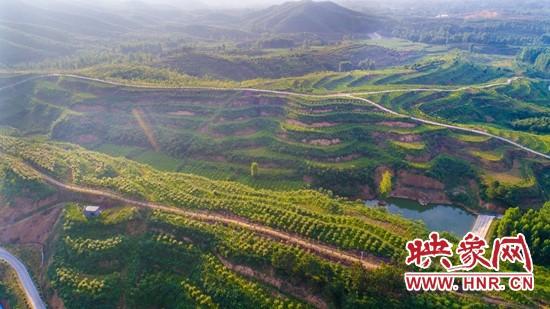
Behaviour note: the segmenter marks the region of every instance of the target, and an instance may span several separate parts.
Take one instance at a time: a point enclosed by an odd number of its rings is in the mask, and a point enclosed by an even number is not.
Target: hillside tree
[[[384,199],[388,196],[392,189],[392,174],[389,170],[385,170],[383,174],[381,180],[379,184],[379,192]]]
[[[250,172],[252,177],[257,177],[258,173],[259,164],[257,162],[253,162],[251,163]]]

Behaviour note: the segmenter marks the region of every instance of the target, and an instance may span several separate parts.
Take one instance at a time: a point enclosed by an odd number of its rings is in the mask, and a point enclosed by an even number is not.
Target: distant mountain
[[[330,1],[317,2],[309,0],[295,2],[288,2],[278,5],[256,12],[250,14],[248,24],[251,30],[261,32],[288,33],[297,33],[301,32],[331,34],[341,34],[368,33],[376,31],[380,27],[381,19],[379,18],[348,9]]]

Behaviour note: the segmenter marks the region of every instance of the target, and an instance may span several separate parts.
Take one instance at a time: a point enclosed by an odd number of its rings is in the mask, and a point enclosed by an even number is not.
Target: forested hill
[[[259,12],[255,12],[249,16],[253,17],[248,22],[253,30],[280,33],[298,33],[302,32],[317,33],[367,33],[376,31],[380,26],[380,18],[375,17],[351,10],[329,1],[319,2],[315,2],[308,0],[296,2],[287,2],[283,4],[271,7]]]

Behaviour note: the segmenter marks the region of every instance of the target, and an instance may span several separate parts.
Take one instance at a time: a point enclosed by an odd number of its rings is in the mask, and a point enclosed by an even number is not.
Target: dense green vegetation
[[[492,133],[515,140],[546,153],[550,150],[550,141],[545,128],[545,120],[550,114],[550,110],[547,102],[550,94],[547,89],[549,83],[540,81],[520,80],[500,87],[487,89],[471,89],[446,93],[438,92],[426,92],[418,93],[408,92],[371,95],[371,99],[401,112],[448,122],[463,124],[485,129]]]
[[[528,243],[533,258],[539,265],[548,265],[550,262],[550,230],[548,227],[550,223],[550,202],[546,202],[543,207],[537,210],[531,209],[522,211],[518,208],[509,208],[501,220],[497,230],[498,237],[509,235],[517,235],[517,233],[523,233]]]
[[[383,114],[368,104],[351,99],[340,98],[320,100],[247,93],[246,91],[152,90],[105,85],[69,78],[44,78],[7,91],[8,97],[20,97],[21,91],[33,93],[16,107],[18,115],[29,119],[29,123],[43,122],[41,130],[24,122],[13,123],[8,119],[1,123],[24,135],[39,133],[60,140],[75,143],[114,156],[121,156],[145,163],[162,170],[187,172],[222,180],[234,180],[259,188],[282,189],[312,187],[329,189],[339,195],[353,197],[363,197],[360,192],[367,186],[372,193],[377,192],[376,168],[385,165],[397,170],[403,169],[433,177],[430,168],[437,168],[439,153],[454,157],[460,155],[475,167],[480,157],[507,163],[511,168],[504,175],[517,175],[508,156],[508,146],[502,146],[498,156],[484,154],[483,150],[495,142],[490,140],[481,142],[458,140],[448,131]],[[422,110],[438,107],[437,112],[472,118],[475,114],[461,114],[464,107],[448,108],[456,103],[455,94],[423,92],[396,93],[373,95],[372,100],[390,105],[393,109],[405,112],[417,109],[410,104],[419,104]],[[445,177],[453,178],[454,174],[444,164],[435,178],[446,184],[445,193],[454,201],[476,207],[479,203],[470,184],[463,182],[458,186],[445,181]],[[513,115],[519,108],[510,96],[536,96],[514,86],[483,92],[509,99]],[[528,185],[531,197],[543,199],[544,194],[530,173],[514,176]],[[491,185],[481,174],[503,173],[501,168],[474,168],[471,174],[479,187]],[[490,198],[508,205],[515,205],[519,200],[488,194]],[[40,105],[59,111],[53,116],[40,114]],[[531,115],[539,115],[542,102],[534,100]],[[472,109],[479,110],[476,96],[465,92],[461,96],[472,96]],[[261,171],[252,176],[251,165],[254,161],[261,167]],[[539,174],[540,167],[526,162],[526,171],[533,170]],[[2,105],[8,111],[14,103],[8,101]],[[400,185],[403,180],[396,176],[395,184]],[[501,121],[512,116],[502,113]],[[493,110],[488,108],[485,115],[493,115]],[[501,103],[489,96],[495,106]],[[449,117],[451,121],[457,121],[462,119]]]
[[[45,198],[69,201],[44,245],[47,271],[36,278],[47,301],[61,299],[65,308],[451,308],[501,306],[548,307],[550,297],[550,202],[550,161],[493,138],[451,130],[382,111],[359,96],[404,115],[482,130],[546,154],[550,154],[550,25],[545,1],[485,1],[451,5],[449,1],[407,4],[347,2],[349,9],[331,2],[298,1],[256,10],[212,10],[197,1],[174,2],[172,7],[146,1],[53,2],[8,0],[1,4],[0,43],[0,201],[8,204],[0,222],[10,222],[7,230],[27,229],[16,242],[23,242],[47,220],[26,220],[34,215],[55,215],[54,207],[39,211]],[[388,212],[382,207],[366,207],[363,200],[409,198],[432,204],[453,204],[478,212],[506,212],[491,228],[490,237],[525,234],[535,261],[535,291],[475,293],[408,293],[403,287],[403,273],[412,269],[403,265],[406,241],[427,236],[425,225]],[[110,192],[137,201],[121,206],[107,198],[99,218],[84,217],[83,203],[99,203],[89,195],[62,192],[36,175],[40,172],[64,183]],[[0,300],[7,300],[11,308],[24,308],[23,295],[7,268],[0,264]],[[323,253],[319,245],[362,262],[355,265],[341,255]],[[48,73],[73,74],[115,82],[102,82]],[[164,205],[163,211],[143,207],[145,202]],[[262,92],[245,88],[286,91],[295,94]],[[515,266],[504,263],[504,271],[517,271]],[[455,235],[443,234],[456,243]]]
[[[66,181],[66,175],[71,175],[72,181],[78,184],[111,190],[131,197],[183,208],[228,212],[258,223],[351,250],[361,250],[396,260],[403,254],[404,235],[413,235],[419,232],[419,226],[377,209],[365,208],[362,203],[333,198],[329,195],[310,190],[302,190],[282,192],[263,190],[255,190],[247,186],[225,181],[215,181],[192,175],[160,172],[139,164],[120,158],[112,158],[75,147],[62,147],[51,144],[40,144],[26,143],[2,136],[0,151],[8,153],[32,164]],[[6,170],[15,172],[22,168],[20,174],[29,176],[27,171],[14,161],[10,161]],[[388,224],[400,226],[391,232],[382,228]]]
[[[35,201],[38,201],[54,193],[52,189],[35,179],[25,177],[11,170],[5,170],[0,173],[0,194],[7,203],[11,202],[16,196],[27,196],[31,198]]]
[[[527,64],[531,74],[537,76],[541,76],[546,77],[550,76],[548,72],[550,71],[550,48],[544,47],[524,47],[518,55],[518,60]]]
[[[480,21],[475,19],[471,20],[453,19],[441,19],[429,18],[422,20],[407,21],[396,27],[396,29],[391,33],[395,36],[419,42],[439,44],[471,44],[466,46],[473,50],[472,44],[481,44],[481,52],[486,45],[492,46],[496,46],[490,50],[498,53],[513,54],[516,49],[512,46],[536,44],[545,41],[544,35],[550,31],[550,24],[547,22],[535,22],[535,20],[492,20],[488,19]]]
[[[518,208],[512,208],[508,209],[498,224],[495,237],[500,237],[509,235],[514,236],[521,232],[525,235],[535,266],[534,268],[536,288],[532,291],[523,291],[515,292],[507,291],[499,295],[508,300],[529,306],[537,306],[537,299],[543,299],[546,301],[549,299],[550,291],[548,287],[548,282],[550,274],[548,267],[550,259],[549,222],[550,202],[547,202],[544,206],[538,209],[521,210]],[[515,270],[511,266],[507,266],[511,270]]]
[[[422,304],[428,307],[435,307],[443,303],[460,305],[468,300],[450,295],[410,294],[404,292],[399,268],[384,267],[377,270],[366,271],[359,266],[348,266],[322,259],[297,247],[290,246],[236,227],[204,223],[157,211],[151,213],[130,208],[109,209],[96,219],[86,219],[77,205],[70,205],[65,211],[63,217],[63,229],[49,273],[50,278],[68,308],[76,308],[86,304],[92,304],[97,308],[114,308],[121,299],[135,308],[163,306],[182,308],[192,307],[229,308],[236,306],[245,308],[262,307],[303,308],[312,306],[303,299],[314,300],[314,304],[342,307],[412,306]],[[273,283],[282,280],[286,282],[279,293]],[[255,271],[243,271],[249,266]],[[296,294],[297,298],[287,293]]]
[[[0,262],[0,301],[4,302],[12,308],[17,309],[30,309],[26,301],[24,292],[17,283],[17,278],[15,273],[8,265],[3,262]]]

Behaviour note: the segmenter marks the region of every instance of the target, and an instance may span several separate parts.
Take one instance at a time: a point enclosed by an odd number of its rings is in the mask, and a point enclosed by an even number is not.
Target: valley
[[[520,5],[511,0],[460,3],[456,1],[308,1],[230,4],[192,1],[97,1],[7,0],[0,5],[0,259],[9,263],[0,263],[0,308],[134,308],[138,309],[167,308],[545,308],[549,306],[550,190],[550,2],[529,0]],[[406,260],[413,239],[427,239],[433,230],[452,243],[450,264],[464,263],[460,241],[469,231],[490,244],[481,254],[487,258],[495,239],[523,235],[532,257],[535,289],[522,291],[412,291],[406,289],[403,274],[420,270]],[[503,259],[500,272],[521,272],[517,261]],[[436,257],[426,272],[446,272],[441,260]],[[483,271],[481,264],[469,271]]]

